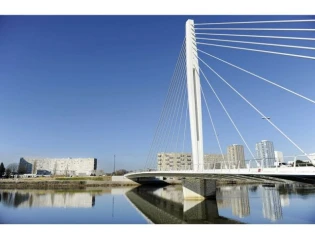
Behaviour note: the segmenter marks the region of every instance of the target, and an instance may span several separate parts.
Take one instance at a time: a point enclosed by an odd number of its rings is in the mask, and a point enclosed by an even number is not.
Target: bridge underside
[[[128,178],[133,179],[144,177],[168,177],[189,178],[208,179],[217,180],[228,179],[241,180],[272,181],[278,181],[282,182],[291,181],[301,182],[311,184],[315,184],[315,167],[306,168],[308,167],[300,167],[301,169],[297,171],[293,172],[288,172],[275,170],[274,168],[266,169],[264,171],[254,170],[249,171],[246,169],[242,170],[226,171],[205,171],[201,172],[183,171],[150,171],[146,172],[130,173],[124,176]]]
[[[185,209],[182,203],[175,202],[168,199],[162,198],[152,193],[155,188],[149,187],[140,187],[133,189],[126,193],[126,197],[130,200],[132,204],[136,206],[145,217],[149,219],[150,222],[157,224],[182,224],[186,223],[199,224],[239,224],[243,222],[241,222],[224,217],[220,216],[218,210],[217,204],[215,200],[195,201],[192,207]]]
[[[182,184],[183,188],[184,199],[188,200],[193,199],[207,199],[216,197],[216,184],[217,180],[228,179],[233,181],[238,180],[244,181],[246,183],[248,180],[258,182],[287,182],[292,182],[293,181],[306,184],[315,184],[315,167],[302,167],[298,168],[292,168],[285,169],[271,168],[259,169],[261,168],[253,169],[220,169],[216,170],[192,171],[150,171],[146,172],[130,173],[124,176],[130,179],[137,181],[137,179],[149,177],[174,177],[183,178]]]

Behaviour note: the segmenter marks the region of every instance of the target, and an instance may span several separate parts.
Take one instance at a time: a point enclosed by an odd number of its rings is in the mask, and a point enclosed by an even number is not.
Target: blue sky
[[[304,19],[310,16],[61,16],[0,16],[0,162],[7,164],[18,161],[20,156],[55,157],[94,157],[98,159],[100,169],[111,171],[113,167],[113,157],[116,153],[116,168],[135,169],[142,168],[146,159],[167,91],[185,32],[185,22],[189,17],[198,22],[209,22],[278,19]],[[200,55],[208,63],[277,124],[287,134],[307,152],[314,152],[315,115],[314,104],[303,100],[269,85],[213,59]],[[315,69],[313,60],[302,59],[235,50],[202,46],[201,49],[206,51],[314,99],[314,81]],[[295,148],[209,71],[202,67],[229,111],[253,151],[256,142],[265,139],[274,141],[275,149],[283,151],[285,155],[300,154]],[[206,93],[224,150],[229,144],[242,142],[203,80],[202,85]],[[207,115],[204,119],[205,152],[219,153],[218,150]],[[315,54],[305,50],[288,50],[273,48],[273,50],[309,55]],[[298,23],[306,28],[314,28],[314,23]],[[314,45],[314,42],[293,42],[300,45]],[[302,33],[298,35],[314,37],[314,32]],[[265,32],[266,35],[285,35],[277,32]],[[285,43],[280,40],[274,40],[275,43]],[[293,37],[297,32],[289,32]],[[289,24],[294,28],[297,24]],[[293,41],[286,41],[288,45]]]

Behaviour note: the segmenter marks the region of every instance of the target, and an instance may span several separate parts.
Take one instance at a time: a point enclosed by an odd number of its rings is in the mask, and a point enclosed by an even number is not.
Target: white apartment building
[[[20,165],[25,167],[26,173],[27,174],[50,175],[59,175],[74,176],[83,175],[90,176],[91,174],[95,174],[97,167],[97,158],[31,158],[33,157],[28,158],[20,157]]]
[[[234,144],[227,147],[227,159],[228,163],[230,166],[230,168],[236,168],[240,167],[241,168],[245,168],[245,160],[244,149],[243,145]]]
[[[279,163],[283,163],[284,161],[283,153],[279,151],[274,151],[275,155],[275,161]]]
[[[257,158],[263,160],[262,165],[263,163],[263,167],[273,167],[275,162],[276,162],[274,148],[273,142],[267,140],[263,140],[260,142],[256,143],[256,150]]]
[[[164,153],[158,153],[157,156],[157,170],[161,171],[174,170],[184,170],[191,169],[193,165],[193,161],[192,154],[190,153],[178,153],[174,152],[166,153],[162,152]],[[225,160],[226,159],[226,155],[217,154],[205,154],[204,157],[204,162],[205,168],[214,168],[219,169],[221,166],[222,161],[223,163],[223,156]]]

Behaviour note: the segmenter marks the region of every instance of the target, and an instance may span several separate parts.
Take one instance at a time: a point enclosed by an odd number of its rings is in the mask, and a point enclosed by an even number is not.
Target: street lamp
[[[114,157],[114,170],[113,174],[115,174],[115,154]]]

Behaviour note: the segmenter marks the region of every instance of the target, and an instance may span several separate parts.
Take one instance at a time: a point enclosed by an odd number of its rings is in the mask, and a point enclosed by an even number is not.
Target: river
[[[5,224],[149,224],[252,224],[315,224],[315,186],[288,185],[280,184],[267,186],[261,185],[241,185],[221,186],[217,188],[216,200],[194,201],[187,201],[183,199],[182,189],[181,185],[172,185],[165,187],[148,187],[144,186],[127,188],[96,188],[80,190],[0,190],[0,223]]]

